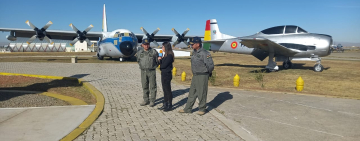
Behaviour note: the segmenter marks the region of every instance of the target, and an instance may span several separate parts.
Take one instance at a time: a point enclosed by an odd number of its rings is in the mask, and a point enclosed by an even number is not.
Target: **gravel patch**
[[[71,105],[66,102],[56,98],[50,97],[43,95],[31,93],[8,92],[0,92],[0,108],[6,108],[25,107],[35,107],[54,106],[60,106]]]

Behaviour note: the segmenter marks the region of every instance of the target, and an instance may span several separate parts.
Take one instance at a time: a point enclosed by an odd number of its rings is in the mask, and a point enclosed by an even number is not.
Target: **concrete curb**
[[[347,99],[360,100],[360,98],[344,97],[339,96],[325,95],[318,94],[306,93],[300,92],[302,93],[286,92],[276,91],[264,90],[250,89],[246,89],[231,87],[224,87],[212,86],[208,86],[208,88],[217,88],[221,89],[236,90],[249,91],[258,92],[275,93],[283,94],[294,95],[300,95],[309,96],[320,97],[337,98]],[[181,85],[188,86],[190,87],[190,85],[186,84],[182,84],[178,82],[175,79],[174,83],[172,80],[173,83]]]
[[[5,75],[24,76],[40,78],[52,79],[63,80],[71,80],[76,81],[90,91],[91,94],[95,97],[97,102],[96,102],[94,110],[90,113],[90,114],[80,125],[67,135],[60,140],[63,141],[73,140],[86,130],[100,115],[102,112],[104,108],[104,102],[105,104],[104,96],[93,86],[87,82],[84,82],[84,80],[76,78],[70,77],[51,76],[41,75],[22,74],[12,73],[4,73],[0,72],[0,75]]]

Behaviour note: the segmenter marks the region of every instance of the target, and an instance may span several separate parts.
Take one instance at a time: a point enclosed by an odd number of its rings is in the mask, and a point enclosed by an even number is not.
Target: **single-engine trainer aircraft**
[[[216,19],[206,20],[206,26],[205,30],[204,43],[210,43],[210,47],[209,50],[214,51],[239,53],[244,54],[250,54],[262,61],[267,57],[269,57],[268,63],[265,68],[269,71],[276,71],[279,69],[276,63],[273,59],[275,57],[275,61],[283,61],[283,68],[288,69],[292,67],[291,60],[303,60],[316,61],[313,71],[320,72],[325,68],[321,64],[321,57],[330,55],[331,51],[330,48],[333,41],[331,36],[322,34],[309,33],[300,27],[299,26],[289,25],[272,27],[261,31],[253,35],[242,37],[236,37],[224,34],[220,32]]]
[[[132,57],[137,51],[137,45],[141,42],[143,38],[148,38],[147,39],[158,47],[160,46],[157,42],[171,41],[175,42],[174,46],[179,43],[183,42],[187,44],[186,40],[194,36],[185,36],[189,29],[186,29],[183,34],[179,34],[175,29],[171,29],[176,35],[154,35],[161,29],[157,28],[153,33],[149,34],[142,26],[140,29],[145,34],[135,34],[129,30],[125,29],[117,29],[111,32],[108,32],[107,27],[106,12],[104,3],[103,12],[103,23],[102,32],[88,32],[94,27],[91,25],[83,31],[78,30],[73,24],[68,25],[76,32],[71,31],[51,30],[46,30],[53,24],[50,20],[43,28],[38,28],[29,21],[25,21],[32,29],[5,28],[0,28],[0,31],[10,32],[10,35],[6,36],[7,40],[14,41],[19,37],[26,37],[31,38],[26,42],[29,44],[33,42],[37,37],[40,41],[45,40],[51,44],[55,43],[50,39],[73,40],[70,44],[71,46],[80,41],[82,44],[85,40],[89,47],[91,44],[90,40],[98,41],[98,47],[97,56],[101,61],[105,57],[119,58],[120,62],[124,59]]]

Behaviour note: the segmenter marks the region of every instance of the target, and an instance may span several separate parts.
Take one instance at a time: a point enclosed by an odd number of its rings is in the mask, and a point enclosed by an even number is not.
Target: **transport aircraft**
[[[51,30],[47,30],[53,23],[50,21],[44,26],[41,29],[35,26],[29,21],[24,22],[29,25],[33,29],[6,28],[0,28],[0,31],[10,32],[10,35],[6,36],[7,40],[14,41],[19,37],[27,37],[30,39],[26,42],[29,44],[33,42],[37,37],[40,41],[45,40],[51,44],[55,43],[50,39],[73,40],[70,44],[71,46],[80,41],[82,44],[85,40],[89,47],[91,44],[90,40],[98,41],[98,46],[99,48],[96,55],[97,55],[98,59],[102,60],[106,57],[119,58],[120,61],[122,61],[133,56],[137,51],[138,44],[140,44],[143,38],[146,38],[152,43],[159,47],[159,44],[156,42],[172,41],[174,46],[182,42],[188,46],[187,39],[194,36],[185,36],[189,29],[186,29],[183,34],[179,34],[173,27],[172,31],[176,34],[174,35],[154,35],[161,29],[157,28],[152,34],[148,33],[142,26],[140,29],[144,34],[135,34],[129,30],[125,29],[117,29],[113,31],[108,31],[105,5],[104,3],[103,10],[102,32],[88,32],[94,27],[91,25],[82,31],[78,30],[73,24],[68,25],[75,31]]]

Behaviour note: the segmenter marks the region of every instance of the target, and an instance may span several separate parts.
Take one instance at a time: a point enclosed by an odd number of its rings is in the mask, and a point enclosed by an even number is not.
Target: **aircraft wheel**
[[[104,58],[105,57],[101,56],[97,53],[97,56],[99,60],[103,60]]]
[[[111,60],[114,58],[110,57],[110,61]]]
[[[119,60],[121,63],[124,59],[120,57]]]
[[[317,72],[322,72],[324,68],[321,64],[316,64],[314,67],[314,71]]]
[[[283,64],[283,68],[286,69],[290,69],[292,66],[292,62],[288,61],[284,61]]]

